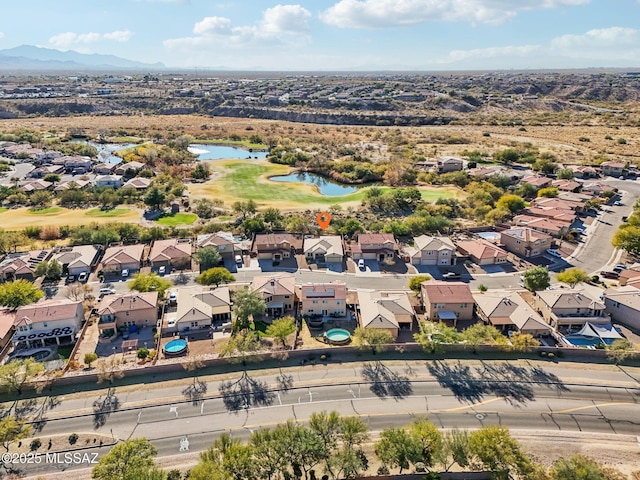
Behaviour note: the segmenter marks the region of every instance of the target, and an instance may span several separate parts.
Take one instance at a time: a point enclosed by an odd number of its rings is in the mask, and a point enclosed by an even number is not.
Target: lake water
[[[356,192],[358,189],[357,187],[340,184],[313,173],[301,172],[283,176],[276,176],[270,177],[271,180],[281,182],[304,183],[309,183],[317,186],[320,193],[326,196],[338,196],[345,195]]]
[[[112,163],[116,164],[121,162],[122,160],[120,157],[113,155],[113,152],[120,150],[129,148],[135,146],[136,144],[129,143],[125,144],[115,144],[107,143],[103,144],[87,141],[81,140],[76,143],[85,143],[96,148],[98,152],[98,161],[102,163]]]
[[[227,146],[200,144],[197,144],[188,146],[188,150],[193,154],[198,155],[197,159],[202,160],[240,159],[246,159],[250,158],[265,159],[269,153],[265,151],[256,151],[250,152],[247,150],[239,148]]]

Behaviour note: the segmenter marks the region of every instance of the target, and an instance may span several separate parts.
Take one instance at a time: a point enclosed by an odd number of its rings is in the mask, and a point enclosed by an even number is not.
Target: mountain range
[[[64,51],[28,45],[23,45],[13,48],[0,50],[0,71],[66,71],[89,70],[93,71],[134,70],[161,70],[167,68],[161,63],[147,63],[129,60],[112,55],[94,54],[85,54],[70,50]]]

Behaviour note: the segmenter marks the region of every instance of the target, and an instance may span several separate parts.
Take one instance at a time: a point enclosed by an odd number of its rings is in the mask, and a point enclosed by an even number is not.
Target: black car
[[[600,274],[602,277],[610,279],[619,279],[619,274],[614,271],[601,271]]]
[[[76,280],[76,276],[74,275],[69,275],[66,280],[66,283],[69,284],[74,283]]]

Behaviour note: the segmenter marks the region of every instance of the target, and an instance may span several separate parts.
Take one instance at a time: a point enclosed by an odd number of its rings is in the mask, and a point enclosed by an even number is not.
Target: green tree
[[[254,355],[260,348],[261,344],[259,339],[255,332],[251,330],[244,330],[236,332],[232,335],[220,353],[220,357],[234,357],[242,362],[244,366],[250,357]]]
[[[547,268],[543,266],[536,266],[538,267],[533,267],[527,270],[523,273],[524,280],[524,284],[525,288],[533,292],[537,291],[544,290],[549,287],[550,283],[550,278],[549,273]]]
[[[105,246],[109,245],[111,243],[120,241],[120,236],[118,232],[115,228],[107,227],[99,227],[92,233],[91,238],[91,243],[98,244]]]
[[[370,349],[374,355],[378,352],[382,352],[389,344],[394,343],[394,338],[390,331],[385,329],[357,327],[354,332],[353,339],[354,347],[361,349]]]
[[[32,358],[25,358],[27,359],[14,360],[5,364],[0,367],[0,386],[4,389],[14,392],[21,395],[25,384],[44,371],[44,367],[42,363],[36,361]]]
[[[526,333],[516,332],[510,338],[511,350],[518,351],[525,351],[530,348],[540,346],[540,342],[531,335]]]
[[[558,196],[559,191],[558,188],[554,187],[545,187],[547,188],[542,188],[538,191],[537,196],[540,197],[554,198]]]
[[[138,273],[134,275],[132,280],[128,281],[127,285],[130,290],[141,292],[146,292],[157,291],[160,298],[164,297],[166,290],[170,288],[173,284],[172,282],[161,277],[153,272],[151,273]]]
[[[200,274],[197,278],[197,282],[202,285],[214,285],[217,287],[221,284],[231,283],[235,281],[235,277],[224,267],[214,267],[206,270]]]
[[[470,465],[472,458],[469,443],[469,435],[467,431],[455,428],[444,433],[443,446],[438,461],[445,471],[449,471],[454,464],[458,464],[460,468],[465,469]]]
[[[248,289],[244,289],[236,292],[233,297],[233,312],[235,316],[234,331],[236,332],[250,328],[252,315],[263,314],[266,310],[266,303],[259,292],[254,292]]]
[[[517,150],[511,149],[508,149],[497,152],[493,155],[494,159],[502,163],[507,164],[513,163],[517,162],[520,158],[520,154]]]
[[[11,416],[5,416],[0,421],[0,442],[8,453],[11,443],[27,437],[31,431],[31,427],[24,422],[17,420]],[[4,461],[2,463],[4,466]]]
[[[532,170],[536,171],[540,171],[546,174],[553,174],[559,166],[554,162],[550,159],[546,158],[541,158],[535,162],[532,166]]]
[[[148,191],[144,198],[144,203],[149,206],[152,210],[156,210],[160,208],[166,202],[167,198],[165,192],[161,188],[154,184]]]
[[[270,479],[278,473],[287,470],[288,466],[282,451],[283,447],[283,443],[274,430],[263,428],[252,432],[249,441],[254,453],[254,462],[259,478],[266,479]]]
[[[620,339],[617,339],[610,345],[606,347],[606,351],[607,357],[614,361],[616,365],[631,357],[636,353],[633,346],[629,340],[624,338]]]
[[[460,335],[454,327],[450,327],[442,322],[420,321],[419,324],[419,331],[413,335],[415,341],[428,353],[435,353],[442,344],[453,344],[458,343]]]
[[[283,348],[287,346],[286,341],[287,337],[296,331],[296,323],[294,317],[284,317],[273,320],[272,324],[268,326],[266,330],[266,334],[268,337],[272,337],[278,340],[281,344]]]
[[[138,476],[154,469],[154,458],[157,453],[157,449],[145,438],[132,439],[116,444],[108,453],[101,457],[93,469],[92,474],[92,478],[98,480],[134,480]]]
[[[140,239],[141,230],[139,226],[134,224],[124,223],[117,226],[119,236],[120,234],[120,239],[124,242],[128,242],[135,241]]]
[[[46,174],[43,179],[44,181],[49,182],[55,184],[59,182],[60,182],[61,178],[59,174],[55,174],[51,173],[50,174]]]
[[[39,190],[32,193],[29,197],[29,203],[36,209],[43,209],[50,206],[52,202],[53,197],[50,191],[43,190]]]
[[[193,255],[199,265],[201,273],[211,268],[218,266],[222,261],[222,257],[217,248],[213,246],[206,246],[198,249]]]
[[[572,180],[574,177],[574,171],[568,168],[566,169],[561,169],[557,174],[557,178],[560,179]]]
[[[96,353],[92,352],[87,352],[84,356],[84,362],[90,369],[92,363],[98,359],[98,355]]]
[[[380,439],[374,444],[374,450],[377,456],[383,464],[389,468],[399,468],[400,475],[403,470],[409,468],[411,459],[418,457],[420,453],[420,446],[412,436],[403,428],[395,428],[391,427],[383,430],[380,434]]]
[[[612,244],[614,247],[623,249],[629,253],[629,254],[636,255],[640,254],[640,226],[629,223],[620,226],[615,233],[612,239]]]
[[[237,201],[232,204],[232,210],[241,214],[244,221],[247,216],[255,214],[257,210],[257,203],[251,199],[246,201]]]
[[[506,346],[508,342],[507,338],[497,329],[490,325],[483,323],[477,323],[462,331],[460,335],[460,339],[472,347],[475,354],[478,345],[491,345]]]
[[[521,196],[513,194],[508,194],[502,196],[496,203],[496,207],[508,210],[512,213],[515,213],[521,210],[525,207],[525,201]]]
[[[422,282],[431,280],[432,276],[424,274],[426,275],[417,275],[410,278],[408,285],[409,288],[418,295],[419,294],[421,290],[421,286]]]
[[[338,230],[339,234],[346,235],[351,238],[357,233],[361,233],[364,232],[364,228],[362,224],[356,219],[351,218],[346,220]]]
[[[554,462],[550,470],[550,474],[551,480],[622,480],[628,478],[617,470],[602,465],[590,458],[582,455],[575,455],[569,458],[561,458]]]
[[[36,287],[33,283],[23,279],[19,279],[11,282],[0,284],[0,305],[7,307],[11,310],[14,311],[22,306],[37,302],[39,300],[44,296],[44,292]]]
[[[537,192],[537,188],[534,186],[528,183],[523,183],[516,189],[515,193],[520,196],[524,198],[531,198],[535,196]]]
[[[210,177],[211,173],[207,165],[202,162],[198,162],[195,168],[190,172],[190,177],[194,179],[206,180]]]
[[[415,456],[410,459],[412,463],[421,462],[430,467],[434,465],[435,461],[440,458],[444,440],[442,434],[435,425],[430,422],[425,418],[421,418],[414,421],[409,427],[409,433],[418,447],[412,452]]]
[[[39,263],[36,267],[34,272],[36,277],[44,277],[48,280],[57,280],[61,278],[63,270],[62,266],[55,258],[50,261],[44,261]]]
[[[488,426],[473,432],[469,435],[469,444],[471,453],[480,461],[483,467],[495,473],[501,478],[509,478],[510,472],[514,471],[523,478],[533,471],[533,465],[527,456],[520,448],[519,444],[510,434],[507,428],[500,426]]]
[[[263,217],[265,222],[271,225],[271,228],[275,228],[281,226],[282,222],[285,219],[279,209],[272,207],[268,207],[263,213]]]
[[[557,274],[556,279],[561,282],[568,284],[572,288],[579,283],[588,282],[591,278],[589,274],[585,271],[579,268],[569,268]]]

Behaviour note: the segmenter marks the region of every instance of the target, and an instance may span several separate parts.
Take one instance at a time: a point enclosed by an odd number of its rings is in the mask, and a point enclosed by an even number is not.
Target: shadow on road
[[[492,395],[504,398],[506,402],[514,405],[526,403],[535,399],[534,386],[540,385],[559,393],[570,391],[557,376],[538,367],[521,367],[508,364],[493,365],[482,362],[482,366],[472,368],[461,363],[451,364],[440,361],[427,365],[428,370],[437,379],[441,386],[450,389],[457,399],[473,403],[481,401],[485,395]]]
[[[190,384],[184,389],[182,391],[183,396],[195,406],[199,405],[207,391],[207,385],[204,381],[194,378],[194,381]]]
[[[117,410],[120,404],[118,397],[115,394],[115,388],[110,388],[104,398],[100,397],[93,402],[93,419],[94,429],[97,429],[103,426],[106,422],[111,413]]]
[[[385,397],[390,396],[399,399],[412,394],[413,390],[408,377],[399,375],[391,370],[379,361],[372,364],[368,363],[363,366],[362,375],[365,380],[371,383],[371,390],[377,397]]]
[[[250,377],[245,370],[239,380],[223,382],[220,386],[219,390],[226,408],[230,411],[236,412],[240,410],[249,408],[253,406],[267,406],[272,404],[275,397],[274,393],[268,390],[268,385],[264,382]]]

